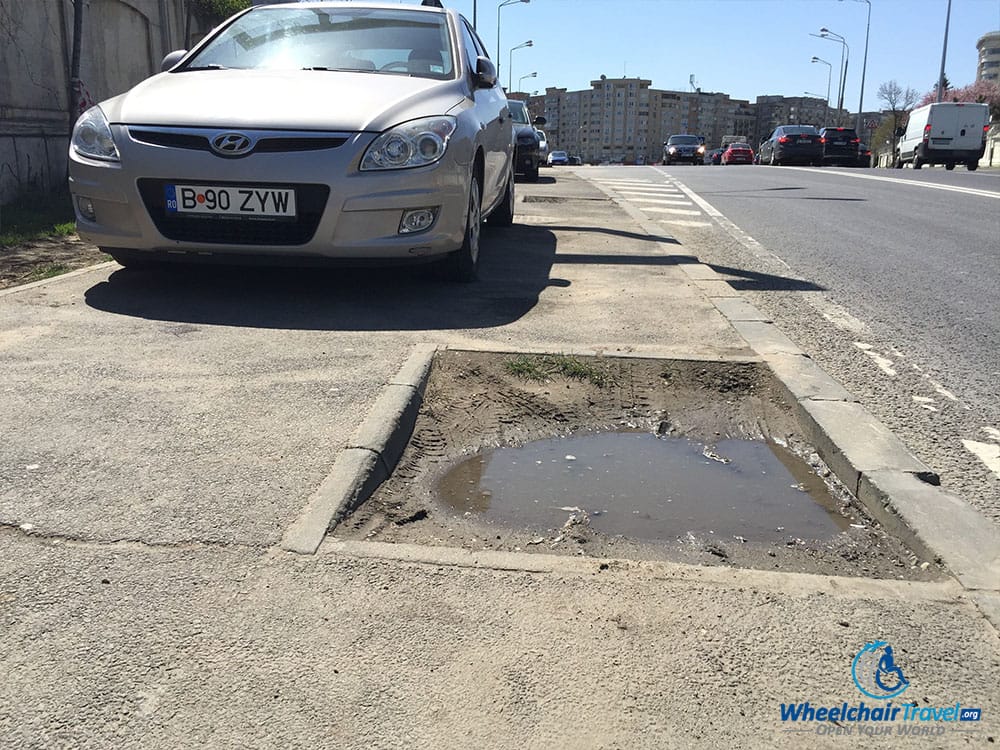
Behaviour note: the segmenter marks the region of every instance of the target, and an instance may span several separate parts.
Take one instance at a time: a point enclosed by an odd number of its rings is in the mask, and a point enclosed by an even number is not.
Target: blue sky
[[[826,96],[828,67],[809,62],[813,55],[832,63],[831,99],[835,101],[842,45],[810,36],[824,26],[847,39],[849,54],[845,107],[857,110],[864,47],[867,4],[854,0],[530,0],[529,4],[515,3],[501,8],[501,76],[506,87],[511,48],[531,39],[534,46],[513,51],[513,89],[518,90],[519,77],[537,71],[537,78],[523,80],[520,90],[543,91],[547,85],[586,90],[599,75],[651,78],[654,88],[688,90],[691,73],[703,91],[720,91],[749,101],[762,94],[802,95],[805,90]],[[865,87],[865,110],[881,108],[875,93],[880,83],[893,79],[924,94],[937,81],[940,65],[948,0],[871,0],[871,27]],[[953,86],[969,84],[976,78],[976,40],[986,32],[1000,30],[1000,0],[952,0],[946,73]],[[478,30],[492,56],[496,55],[498,0],[478,0]],[[474,0],[443,0],[472,20]]]

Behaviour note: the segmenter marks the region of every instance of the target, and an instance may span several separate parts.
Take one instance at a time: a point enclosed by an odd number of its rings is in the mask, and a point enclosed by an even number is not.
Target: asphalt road
[[[693,201],[686,216],[659,214],[701,261],[732,270],[734,282],[784,331],[904,439],[917,454],[942,475],[943,483],[1000,523],[1000,293],[1000,173],[993,171],[902,170],[676,166],[581,170],[581,174],[596,181],[645,180],[655,186],[672,177],[709,205]],[[781,285],[750,284],[739,274],[752,271],[781,274],[797,281]],[[641,195],[624,195],[646,211],[662,210]]]

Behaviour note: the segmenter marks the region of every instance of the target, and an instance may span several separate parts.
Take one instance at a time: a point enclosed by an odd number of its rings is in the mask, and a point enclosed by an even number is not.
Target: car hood
[[[129,125],[138,124],[167,126],[356,131],[381,131],[406,120],[447,113],[464,99],[464,88],[461,81],[444,81],[390,74],[317,71],[207,70],[159,74],[144,81],[125,93],[100,104],[110,122]]]

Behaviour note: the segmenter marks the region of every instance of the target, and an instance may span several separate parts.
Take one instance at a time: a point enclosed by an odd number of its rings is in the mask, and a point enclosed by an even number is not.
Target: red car
[[[752,164],[754,157],[753,151],[749,145],[744,143],[732,143],[722,152],[721,165],[738,164]]]

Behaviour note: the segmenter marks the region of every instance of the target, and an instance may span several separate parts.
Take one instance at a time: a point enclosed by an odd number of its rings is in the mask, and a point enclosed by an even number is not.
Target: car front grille
[[[345,136],[279,135],[270,135],[257,139],[253,149],[240,156],[248,156],[255,153],[278,153],[325,150],[339,147],[349,139]],[[135,128],[129,128],[129,134],[132,139],[138,142],[165,147],[216,153],[211,147],[210,136],[193,132],[184,132],[173,130],[154,130]],[[220,158],[235,158],[230,155]]]
[[[138,180],[138,188],[150,217],[161,234],[168,239],[182,242],[212,244],[231,244],[261,246],[292,246],[307,244],[314,236],[327,202],[329,187],[324,185],[266,183],[266,187],[278,189],[294,189],[298,216],[293,219],[284,218],[268,219],[237,216],[205,216],[186,214],[168,214],[165,209],[165,186],[169,184],[184,184],[192,181],[181,179],[158,179],[144,178]],[[240,183],[211,181],[213,185],[232,187],[263,187],[262,183]]]

